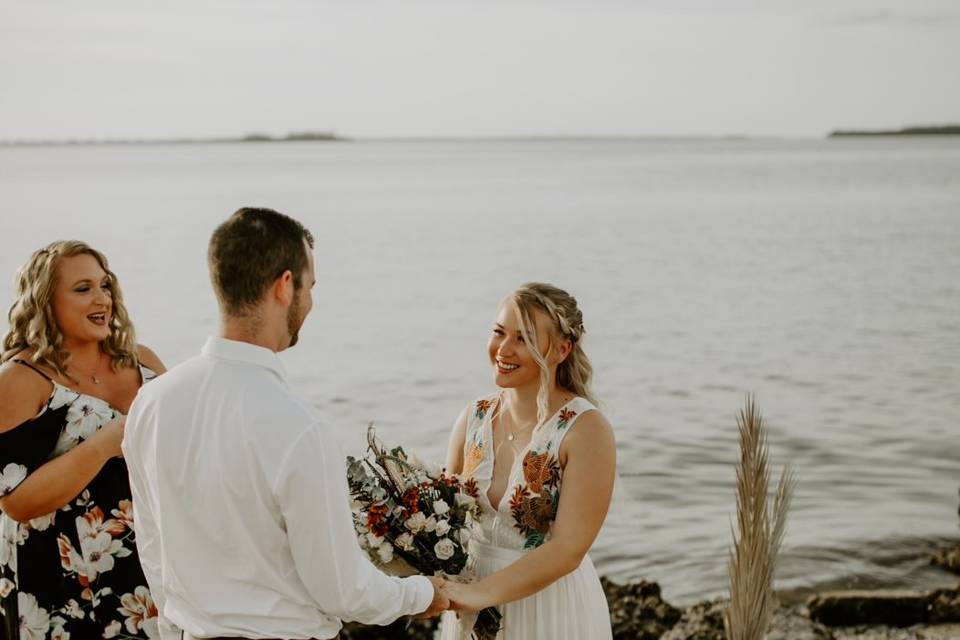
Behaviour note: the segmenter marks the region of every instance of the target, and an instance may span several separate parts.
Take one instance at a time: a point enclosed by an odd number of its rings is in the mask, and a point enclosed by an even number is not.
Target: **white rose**
[[[415,533],[419,532],[425,527],[427,519],[425,515],[421,512],[417,512],[408,518],[405,524],[406,528]]]
[[[448,504],[444,500],[440,499],[433,502],[433,510],[436,515],[442,516],[449,512],[450,508]]]
[[[471,539],[471,534],[468,528],[462,528],[459,532],[459,539],[462,546],[466,547]]]
[[[477,502],[474,498],[464,493],[458,492],[455,496],[455,502],[456,506],[461,507],[471,507]]]
[[[408,533],[404,533],[397,538],[395,542],[398,547],[406,551],[414,550],[414,539],[412,534]]]
[[[383,542],[383,538],[379,536],[371,532],[366,535],[367,545],[371,548],[376,548],[380,547]]]
[[[437,524],[435,529],[438,536],[444,536],[448,533],[450,529],[450,525],[448,520],[440,520]]]
[[[441,560],[445,560],[450,558],[455,554],[456,546],[454,542],[448,538],[443,538],[438,541],[434,547],[434,551],[437,558]]]
[[[426,520],[424,528],[427,532],[432,532],[436,529],[437,523],[437,519],[432,515]]]
[[[388,542],[383,542],[378,549],[378,555],[381,561],[385,564],[391,562],[393,558],[394,554],[394,550],[392,545]]]

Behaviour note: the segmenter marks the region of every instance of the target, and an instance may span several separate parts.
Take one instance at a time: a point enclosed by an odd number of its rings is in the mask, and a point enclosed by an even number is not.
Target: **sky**
[[[348,137],[599,135],[656,136],[737,135],[817,137],[837,128],[884,128],[960,121],[960,4],[954,0],[761,0],[475,0],[377,0],[167,1],[0,0],[0,140],[233,136],[252,132],[329,131]]]

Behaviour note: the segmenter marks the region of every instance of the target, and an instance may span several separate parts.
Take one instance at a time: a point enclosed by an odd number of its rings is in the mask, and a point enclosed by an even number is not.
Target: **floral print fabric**
[[[492,480],[493,470],[491,409],[497,401],[496,395],[478,400],[469,414],[464,452],[463,476],[475,478],[479,485],[486,516],[482,521],[487,539],[495,546],[524,550],[536,548],[547,541],[558,510],[563,474],[558,455],[562,439],[582,413],[596,408],[587,400],[577,397],[568,402],[542,426],[535,431],[526,450],[518,456],[510,473],[505,498],[501,505],[491,505],[486,498]]]
[[[159,638],[157,611],[150,594],[136,554],[132,507],[125,463],[119,458],[110,460],[78,497],[53,513],[22,523],[0,514],[0,637],[4,640],[84,640],[100,638],[137,639]],[[119,414],[103,400],[78,393],[56,383],[45,409],[36,417],[0,435],[0,495],[7,495],[45,462],[71,450]],[[156,376],[151,370],[141,367],[144,383]]]

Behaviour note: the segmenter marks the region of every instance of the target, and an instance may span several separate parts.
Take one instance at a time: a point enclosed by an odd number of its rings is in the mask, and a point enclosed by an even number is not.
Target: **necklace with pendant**
[[[96,368],[89,375],[89,376],[94,385],[100,385],[101,381],[98,375],[102,362],[103,358],[103,354],[101,351],[98,357]]]

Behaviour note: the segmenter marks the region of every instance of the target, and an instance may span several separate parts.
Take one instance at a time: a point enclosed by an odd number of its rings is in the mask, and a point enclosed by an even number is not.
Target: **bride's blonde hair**
[[[517,314],[518,322],[528,349],[540,368],[540,382],[537,400],[538,404],[538,424],[549,418],[549,395],[553,380],[545,357],[557,346],[557,341],[571,340],[571,351],[557,367],[555,379],[557,386],[584,398],[594,404],[598,404],[591,388],[592,366],[582,346],[582,342],[585,332],[582,315],[575,298],[565,291],[547,283],[530,282],[523,285],[507,298],[505,303],[511,306]],[[533,315],[536,310],[543,312],[551,320],[547,354],[539,352],[540,341]]]
[[[101,342],[101,350],[111,358],[111,364],[114,369],[138,366],[134,329],[125,308],[116,275],[109,269],[108,262],[104,255],[80,241],[57,241],[34,252],[16,274],[17,298],[8,311],[9,330],[4,337],[0,357],[0,363],[5,362],[26,349],[33,349],[30,362],[48,367],[64,378],[71,379],[66,372],[71,355],[63,346],[63,336],[57,324],[51,302],[57,282],[57,267],[60,259],[85,254],[94,257],[106,274],[112,295],[112,313],[109,325],[110,335]]]

